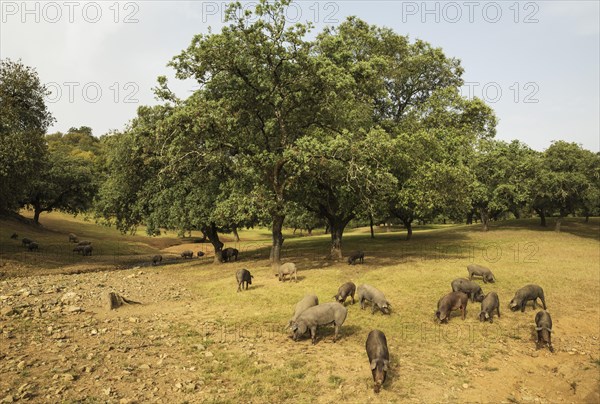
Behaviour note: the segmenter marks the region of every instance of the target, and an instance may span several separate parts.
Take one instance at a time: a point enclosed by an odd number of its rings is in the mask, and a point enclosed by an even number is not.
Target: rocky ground
[[[106,400],[120,402],[185,401],[187,396],[197,392],[218,393],[219,386],[209,388],[190,357],[190,347],[182,345],[180,326],[173,319],[173,315],[182,310],[182,301],[191,302],[194,298],[186,288],[155,270],[138,268],[130,270],[72,275],[59,275],[3,280],[0,286],[0,402],[33,401],[55,402],[75,400]],[[111,311],[106,308],[106,294],[116,292],[129,299],[145,303]],[[212,353],[199,344],[191,348],[202,352],[207,361],[212,362]]]

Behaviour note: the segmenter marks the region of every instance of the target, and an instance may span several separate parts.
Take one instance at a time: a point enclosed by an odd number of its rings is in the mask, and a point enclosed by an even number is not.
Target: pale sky
[[[554,140],[574,141],[593,151],[600,151],[600,52],[600,1],[454,1],[433,2],[411,1],[308,1],[298,2],[289,11],[289,21],[314,22],[316,34],[326,25],[336,25],[350,15],[355,15],[371,24],[390,27],[399,33],[424,40],[443,49],[446,55],[460,59],[465,70],[463,95],[483,98],[495,109],[498,119],[497,138],[505,140],[519,139],[538,150],[544,150]],[[57,121],[48,132],[65,131],[70,127],[91,126],[96,136],[114,129],[121,130],[134,117],[138,106],[156,103],[151,90],[160,74],[170,77],[170,85],[182,98],[198,87],[192,82],[176,82],[171,69],[166,66],[170,59],[188,46],[195,33],[219,32],[226,2],[196,1],[0,1],[0,58],[22,59],[25,64],[36,68],[42,81],[53,91],[47,102]],[[249,7],[255,3],[241,2]]]

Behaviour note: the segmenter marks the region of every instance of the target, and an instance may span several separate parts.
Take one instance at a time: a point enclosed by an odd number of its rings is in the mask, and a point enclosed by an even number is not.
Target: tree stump
[[[139,302],[133,301],[126,298],[114,292],[109,292],[106,296],[106,310],[114,310],[126,304],[142,304]]]

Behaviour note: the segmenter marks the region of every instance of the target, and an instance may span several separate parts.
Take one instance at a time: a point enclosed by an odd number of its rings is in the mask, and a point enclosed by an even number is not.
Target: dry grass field
[[[344,236],[344,251],[365,250],[365,264],[353,266],[325,261],[329,239],[325,234],[303,237],[286,234],[284,260],[298,263],[299,282],[279,282],[268,263],[269,234],[265,229],[240,232],[242,243],[234,243],[225,235],[226,245],[240,249],[239,262],[213,265],[209,245],[167,234],[158,238],[124,235],[92,222],[55,213],[41,217],[44,229],[36,229],[12,220],[0,221],[0,401],[61,402],[297,402],[382,402],[597,403],[600,399],[600,220],[567,219],[561,233],[539,227],[536,219],[493,223],[490,232],[482,233],[478,225],[417,227],[412,241],[404,241],[404,232],[379,230],[373,240],[366,229],[354,229]],[[293,342],[285,328],[296,302],[306,294],[315,293],[321,302],[331,301],[339,286],[346,281],[371,284],[384,292],[394,309],[388,317],[350,304],[339,342],[332,343],[333,327],[320,328],[318,344],[312,346],[309,339]],[[480,303],[468,304],[466,321],[455,313],[448,324],[437,324],[433,319],[438,298],[449,292],[452,279],[467,276],[466,265],[476,263],[490,267],[498,280],[495,284],[481,284],[484,292],[498,292],[501,316],[492,324],[479,322]],[[508,303],[517,289],[529,283],[542,285],[553,321],[555,353],[535,349],[534,310],[530,303],[524,313],[509,311]],[[371,329],[380,329],[386,334],[391,354],[391,369],[381,394],[375,395],[364,343]],[[73,255],[66,236],[70,231],[92,241],[95,249],[92,258]],[[107,312],[102,303],[103,295],[112,290],[141,303]],[[248,291],[236,293],[235,271],[247,267],[255,277]],[[41,251],[31,254],[9,237],[13,231],[40,242]],[[183,261],[176,254],[187,248],[209,252],[204,258]],[[161,266],[148,266],[150,257],[160,251],[166,259]]]

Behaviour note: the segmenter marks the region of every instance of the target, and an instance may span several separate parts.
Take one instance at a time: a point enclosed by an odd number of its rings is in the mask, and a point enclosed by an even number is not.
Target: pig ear
[[[383,370],[387,372],[388,371],[389,361],[390,360],[384,360],[384,363]]]
[[[372,360],[371,363],[371,370],[373,370],[377,367],[377,363],[376,360]]]

